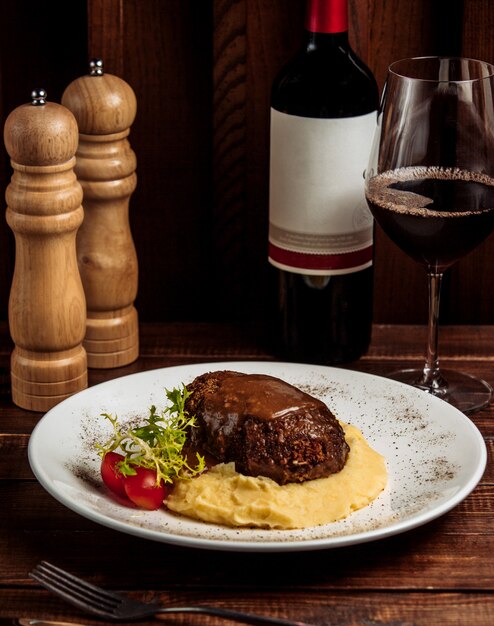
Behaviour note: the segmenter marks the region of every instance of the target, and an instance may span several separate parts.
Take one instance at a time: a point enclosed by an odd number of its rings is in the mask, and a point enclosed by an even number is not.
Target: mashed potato
[[[192,518],[233,527],[252,527],[282,529],[299,529],[334,522],[367,505],[379,495],[386,485],[387,477],[385,459],[370,447],[359,430],[353,426],[342,424],[350,451],[346,464],[339,473],[302,483],[291,483],[281,486],[269,478],[245,476],[236,472],[234,463],[218,464],[203,474],[189,481],[179,481],[166,501],[168,509]]]

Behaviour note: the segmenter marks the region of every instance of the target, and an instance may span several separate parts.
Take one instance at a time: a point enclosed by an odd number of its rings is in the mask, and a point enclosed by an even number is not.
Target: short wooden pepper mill
[[[6,218],[15,236],[16,247],[15,266],[9,301],[9,327],[15,346],[11,358],[12,401],[22,408],[43,412],[74,393],[87,387],[87,358],[82,343],[85,333],[86,303],[76,257],[76,233],[83,220],[82,190],[73,171],[78,140],[78,128],[73,114],[62,105],[46,101],[46,92],[42,90],[32,91],[32,103],[18,106],[7,118],[4,129],[4,141],[14,171],[6,192],[7,209]]]
[[[73,81],[66,89],[62,97],[62,104],[74,113],[79,129],[79,141],[75,171],[83,189],[84,222],[77,236],[78,261],[87,301],[87,328],[84,342],[90,368],[109,368],[122,366],[136,360],[139,350],[138,317],[134,304],[138,286],[138,262],[129,222],[129,200],[136,186],[136,157],[127,139],[136,114],[136,97],[130,86],[120,78],[103,72],[102,60],[96,59],[90,62],[90,73]]]

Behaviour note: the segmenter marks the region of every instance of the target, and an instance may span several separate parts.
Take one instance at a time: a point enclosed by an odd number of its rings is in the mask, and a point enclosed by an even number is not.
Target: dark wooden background
[[[66,1],[2,0],[0,18],[0,114],[2,122],[12,109],[28,100],[32,87],[45,86],[51,100],[59,101],[65,85],[87,71],[88,58],[102,56],[107,71],[125,78],[136,91],[139,111],[129,139],[138,157],[138,187],[131,201],[131,225],[140,263],[138,310],[142,321],[194,320],[263,321],[276,303],[275,275],[267,263],[269,93],[274,74],[302,43],[304,0],[75,0]],[[388,63],[405,56],[435,54],[471,56],[494,62],[494,2],[487,0],[350,0],[351,39],[357,52],[370,65],[382,87]],[[426,317],[426,290],[424,273],[377,231],[375,267],[375,321],[381,323],[423,323]],[[451,270],[444,284],[442,319],[444,323],[494,323],[494,237]],[[7,306],[15,255],[13,237],[3,217],[0,221],[0,319],[7,319]],[[12,172],[4,149],[0,151],[0,196],[5,210],[4,193]]]

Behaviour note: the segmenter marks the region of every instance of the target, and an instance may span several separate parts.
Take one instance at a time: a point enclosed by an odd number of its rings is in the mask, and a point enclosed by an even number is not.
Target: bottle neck
[[[348,34],[348,0],[306,0],[306,9],[305,28],[309,33],[318,34],[339,34],[344,33]]]
[[[318,50],[330,49],[344,51],[349,50],[348,29],[348,0],[307,0],[305,25],[306,33],[306,50],[310,52]]]

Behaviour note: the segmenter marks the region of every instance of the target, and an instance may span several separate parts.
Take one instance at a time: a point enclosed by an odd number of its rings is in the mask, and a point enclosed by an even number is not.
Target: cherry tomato
[[[119,496],[126,497],[126,493],[124,485],[124,477],[116,466],[119,462],[124,460],[123,456],[114,452],[107,452],[102,460],[101,469],[101,476],[106,486],[114,493]]]
[[[124,481],[125,492],[130,500],[139,507],[148,510],[155,510],[161,507],[166,494],[166,490],[163,484],[156,485],[156,471],[141,467],[135,467],[137,473],[135,475],[125,476]]]

